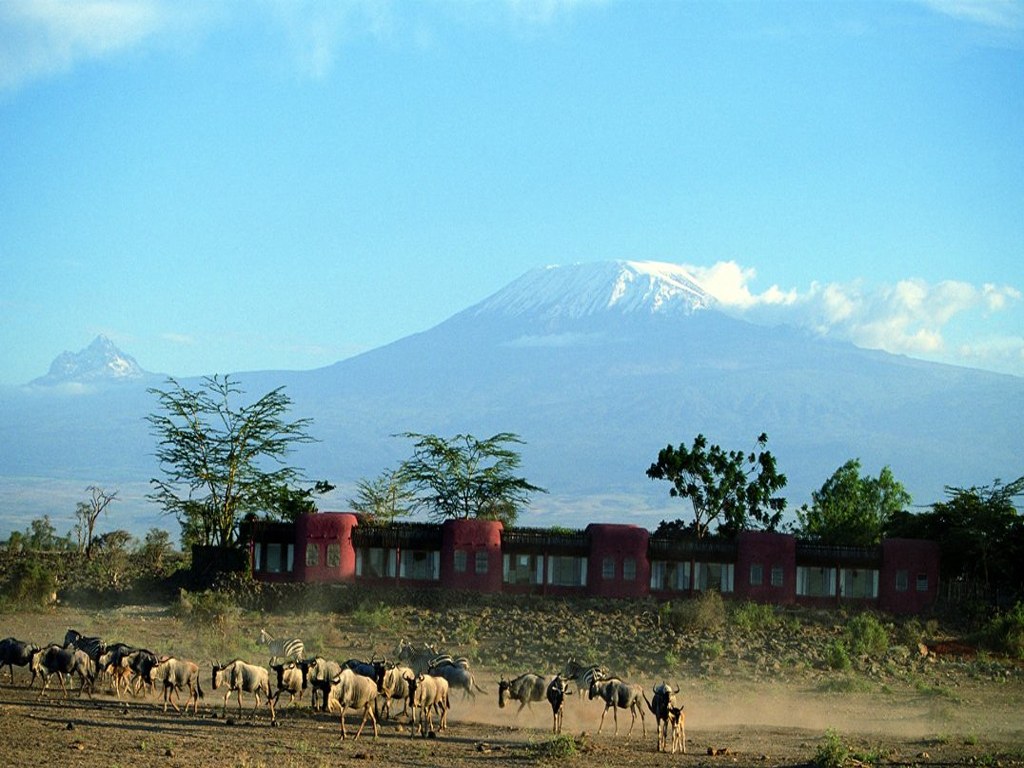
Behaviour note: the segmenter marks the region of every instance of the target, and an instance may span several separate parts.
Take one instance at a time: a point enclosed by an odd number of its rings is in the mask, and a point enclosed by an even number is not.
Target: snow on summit
[[[716,300],[696,282],[690,273],[679,265],[650,261],[612,261],[561,266],[550,266],[530,271],[478,305],[475,314],[501,313],[511,315],[537,314],[551,318],[580,318],[610,311],[625,313],[675,313],[686,314],[712,306]]]

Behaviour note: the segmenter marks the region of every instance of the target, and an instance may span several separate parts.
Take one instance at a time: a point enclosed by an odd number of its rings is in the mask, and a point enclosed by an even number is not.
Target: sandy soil
[[[226,717],[221,716],[222,693],[209,690],[209,666],[204,664],[204,698],[198,717],[164,713],[159,699],[133,699],[123,704],[103,687],[93,696],[63,698],[58,687],[40,699],[38,683],[30,690],[26,669],[16,669],[13,686],[5,669],[0,680],[0,765],[103,768],[122,766],[314,767],[370,761],[402,766],[434,765],[450,768],[547,763],[648,766],[676,763],[705,766],[792,766],[809,764],[832,728],[857,762],[881,765],[1024,765],[1024,687],[1019,674],[984,678],[950,666],[942,686],[872,686],[868,692],[825,693],[803,680],[752,681],[724,671],[698,679],[682,680],[687,714],[688,754],[658,754],[652,716],[648,712],[644,737],[640,721],[629,738],[630,715],[620,710],[617,737],[611,711],[598,735],[602,705],[575,695],[567,701],[563,733],[573,738],[569,757],[556,750],[567,745],[552,739],[550,709],[539,703],[517,715],[518,703],[501,710],[497,704],[497,671],[480,667],[477,677],[489,693],[473,700],[454,695],[448,730],[433,738],[414,737],[403,718],[382,723],[376,741],[369,726],[358,741],[351,740],[359,719],[348,715],[349,741],[343,741],[337,716],[309,712],[308,701],[280,711],[276,726],[262,707],[255,718],[238,717],[232,700]],[[81,615],[4,616],[1,634],[44,639],[58,634]],[[150,621],[150,640],[169,629],[158,621]],[[637,680],[649,688],[660,680]]]

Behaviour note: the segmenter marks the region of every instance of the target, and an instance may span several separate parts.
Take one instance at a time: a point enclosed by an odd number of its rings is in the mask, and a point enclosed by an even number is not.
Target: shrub
[[[221,622],[234,616],[240,611],[230,595],[221,591],[205,590],[201,592],[190,592],[182,587],[179,591],[179,599],[172,608],[172,612],[179,618],[190,618],[208,622],[212,621]]]
[[[886,629],[872,614],[862,613],[853,617],[847,624],[846,635],[850,649],[855,655],[882,656],[889,650],[889,638]]]
[[[848,650],[845,642],[839,639],[835,639],[825,647],[825,660],[827,665],[832,669],[842,671],[849,670],[852,666]]]
[[[18,560],[11,570],[3,592],[6,601],[15,607],[41,607],[51,602],[57,587],[55,571],[48,567],[46,563],[34,558],[24,558]]]
[[[711,591],[702,593],[697,598],[663,606],[659,613],[659,619],[663,624],[676,631],[713,630],[723,627],[726,620],[726,612],[725,605],[720,593]]]
[[[828,729],[811,762],[817,768],[841,768],[849,755],[849,751],[839,735],[834,729]]]
[[[981,640],[994,650],[1005,653],[1016,659],[1024,659],[1024,603],[1018,602],[1013,608],[990,619],[982,632]]]
[[[558,735],[547,741],[537,745],[534,750],[535,757],[538,759],[562,759],[575,757],[579,752],[579,748],[574,738],[567,735]]]
[[[779,622],[773,605],[750,602],[745,602],[733,607],[731,618],[733,624],[744,630],[768,630],[777,626]]]

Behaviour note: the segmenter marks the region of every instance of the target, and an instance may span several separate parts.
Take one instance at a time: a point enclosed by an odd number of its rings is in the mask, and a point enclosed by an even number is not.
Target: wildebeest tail
[[[197,677],[196,682],[196,689],[198,698],[203,699],[204,697],[204,693],[201,687],[200,679]]]

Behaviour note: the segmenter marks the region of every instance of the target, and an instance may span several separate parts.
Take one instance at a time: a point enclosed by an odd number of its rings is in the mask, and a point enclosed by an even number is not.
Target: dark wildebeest
[[[516,712],[517,716],[522,710],[533,702],[545,700],[548,688],[557,675],[542,676],[532,673],[526,673],[508,681],[504,676],[500,679],[498,688],[499,694],[499,707],[504,708],[508,699],[519,701],[519,708]]]
[[[44,682],[39,697],[44,695],[51,675],[57,674],[65,699],[68,694],[64,679],[65,676],[79,675],[80,683],[79,697],[81,696],[88,681],[90,699],[93,694],[92,690],[95,677],[95,666],[90,658],[84,651],[71,647],[66,648],[53,644],[45,648],[38,650],[33,654],[31,664],[33,673],[42,677]]]
[[[664,682],[653,687],[653,698],[649,701],[644,697],[646,704],[656,719],[658,738],[658,752],[668,751],[668,742],[671,730],[670,717],[670,708],[676,705],[675,696],[678,692],[678,688],[674,689]]]
[[[631,734],[638,712],[641,720],[644,735],[646,735],[644,694],[641,686],[624,682],[617,678],[609,678],[592,682],[589,691],[589,699],[593,699],[599,696],[605,703],[598,731],[599,734],[602,728],[605,715],[610,707],[613,711],[615,722],[615,735],[617,735],[617,708],[630,709],[632,717],[631,724],[627,737]]]
[[[9,667],[11,685],[14,683],[13,666],[28,667],[31,672],[32,655],[40,649],[33,644],[21,641],[13,637],[8,637],[0,641],[0,672],[3,666]],[[36,675],[33,671],[30,687],[34,683]]]
[[[546,690],[546,697],[552,708],[553,720],[553,734],[560,734],[561,732],[564,708],[564,702],[565,696],[571,693],[569,689],[568,681],[559,675],[552,679]]]

